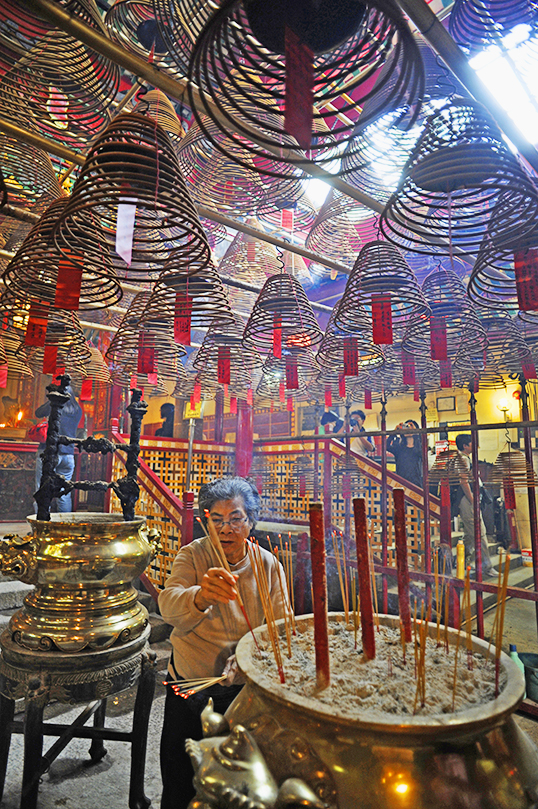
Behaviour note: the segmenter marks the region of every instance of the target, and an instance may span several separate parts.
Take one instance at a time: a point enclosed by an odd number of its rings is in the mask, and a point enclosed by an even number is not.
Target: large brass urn
[[[121,514],[77,513],[52,514],[50,522],[27,517],[33,532],[26,537],[8,536],[0,542],[0,572],[34,585],[35,589],[25,597],[23,607],[12,616],[8,630],[12,642],[19,647],[32,651],[57,651],[69,653],[104,649],[129,643],[139,638],[144,644],[148,615],[146,610],[139,602],[132,581],[144,571],[156,552],[156,537],[147,527],[143,518],[125,521]]]

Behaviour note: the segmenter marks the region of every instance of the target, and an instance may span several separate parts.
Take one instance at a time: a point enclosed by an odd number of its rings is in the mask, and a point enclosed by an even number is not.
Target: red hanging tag
[[[247,391],[247,404],[249,405],[253,405],[253,391],[250,387]]]
[[[79,399],[82,401],[90,401],[92,398],[92,393],[93,381],[91,377],[84,378],[82,381]]]
[[[231,371],[230,352],[229,346],[218,346],[217,355],[217,381],[222,384],[230,384]]]
[[[44,347],[43,365],[42,370],[44,374],[54,374],[56,370],[57,362],[57,357],[58,347],[54,345],[49,345]]]
[[[0,388],[6,388],[7,386],[8,370],[8,365],[6,364],[2,364],[4,365],[0,365]]]
[[[131,376],[129,387],[131,389],[136,389],[137,387],[137,376],[133,375],[134,376]]]
[[[365,409],[372,409],[372,395],[371,390],[365,388],[364,393],[364,405]]]
[[[514,266],[518,304],[520,310],[524,312],[538,309],[538,248],[529,248],[531,249],[514,252]]]
[[[402,380],[404,385],[415,385],[416,381],[416,373],[414,355],[402,348],[401,357],[403,373],[403,378]]]
[[[196,407],[196,403],[194,400],[194,394],[192,394],[190,398],[190,408],[193,412],[194,411]]]
[[[479,378],[480,377],[476,376],[471,380],[472,392],[475,394],[479,392]]]
[[[326,386],[325,391],[324,398],[325,406],[330,407],[332,406],[332,393],[330,388]]]
[[[193,390],[193,396],[195,405],[199,403],[201,399],[201,385],[199,382],[195,382]]]
[[[292,412],[293,410],[293,399],[292,397],[288,397],[287,400],[287,411]]]
[[[286,230],[290,232],[293,230],[294,218],[294,213],[293,209],[282,209],[281,214],[281,223],[282,229]]]
[[[191,346],[191,324],[193,300],[191,296],[182,292],[177,292],[175,300],[174,329],[174,339],[176,343],[187,346]]]
[[[235,397],[231,397],[230,400],[230,414],[236,414],[237,412],[237,398]]]
[[[447,340],[446,321],[443,316],[436,316],[432,315],[430,318],[430,331],[431,353],[431,359],[438,361],[445,361],[448,359],[447,348]]]
[[[223,387],[223,389],[224,397],[228,397],[229,389],[229,388],[228,384],[224,384]]]
[[[158,382],[158,378],[156,373],[148,373],[147,376],[148,385],[155,386]]]
[[[299,477],[299,496],[301,497],[305,497],[306,495],[306,477],[303,473]]]
[[[530,357],[527,361],[522,363],[522,370],[523,374],[527,380],[532,379],[537,379],[536,369],[534,363]]]
[[[271,399],[270,406],[270,413],[273,413],[274,411],[274,404],[272,400]]]
[[[344,374],[340,374],[339,377],[339,395],[342,399],[346,397],[346,378]]]
[[[419,402],[420,400],[420,393],[418,388],[416,387],[415,386],[414,393],[414,400],[415,402]]]
[[[514,482],[511,478],[503,478],[503,488],[504,494],[505,508],[511,510],[516,510],[516,500]]]
[[[279,399],[281,403],[285,403],[285,383],[280,381],[279,386]]]
[[[450,487],[448,479],[441,479],[440,488],[440,492],[441,508],[445,509],[449,509],[451,505],[450,498]]]
[[[282,356],[282,331],[281,324],[282,322],[281,315],[277,313],[274,314],[273,329],[273,353],[274,357],[280,359]]]
[[[47,328],[48,312],[48,306],[45,304],[31,304],[29,312],[29,316],[26,330],[24,344],[30,346],[41,347],[45,346]]]
[[[138,350],[137,373],[142,374],[156,373],[155,362],[155,353],[154,336],[140,331],[138,341]]]
[[[342,496],[347,499],[351,497],[352,494],[351,489],[351,476],[348,474],[344,474],[342,477]]]
[[[226,180],[224,188],[224,193],[225,203],[229,204],[232,202],[234,193],[234,184],[232,180]]]
[[[79,305],[82,275],[82,269],[78,266],[67,259],[63,257],[59,259],[54,306],[58,308],[74,311],[78,310]]]
[[[9,321],[8,313],[4,314],[2,321],[2,330],[7,330]]]
[[[372,326],[373,340],[374,344],[393,344],[393,338],[391,300],[391,296],[388,294],[372,294],[371,298],[372,316]]]
[[[117,219],[115,249],[117,254],[125,261],[127,265],[130,265],[132,260],[132,253],[137,199],[128,197],[120,197],[117,212]]]
[[[314,54],[307,46],[303,44],[293,30],[286,26],[285,60],[286,72],[285,97],[285,122],[284,127],[287,133],[293,136],[301,147],[305,149],[310,149],[312,136],[314,95]]]
[[[343,343],[343,370],[344,376],[358,376],[358,356],[357,339],[353,337],[345,337]]]
[[[286,359],[286,367],[285,371],[286,377],[286,388],[289,390],[296,390],[299,388],[298,377],[298,372],[297,361],[296,357],[288,356]]]
[[[450,359],[445,361],[439,361],[440,383],[440,388],[452,388],[452,372]]]
[[[247,260],[250,262],[255,262],[256,258],[256,246],[254,241],[249,240],[247,243]]]

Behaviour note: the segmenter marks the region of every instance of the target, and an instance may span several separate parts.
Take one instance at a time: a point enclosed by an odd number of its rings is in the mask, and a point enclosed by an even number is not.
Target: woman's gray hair
[[[254,483],[248,479],[240,477],[230,477],[228,478],[219,478],[201,486],[199,490],[198,503],[200,517],[204,525],[206,524],[205,510],[210,511],[212,506],[219,501],[230,500],[241,496],[244,505],[245,511],[253,529],[259,517],[260,505],[260,496]]]

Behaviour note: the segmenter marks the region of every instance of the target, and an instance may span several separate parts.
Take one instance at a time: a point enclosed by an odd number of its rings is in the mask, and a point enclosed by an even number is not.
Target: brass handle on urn
[[[0,539],[0,573],[7,576],[11,576],[23,582],[31,584],[35,583],[37,579],[37,544],[31,535],[23,537],[13,534],[9,534]]]
[[[162,545],[161,541],[162,533],[160,529],[154,528],[149,528],[147,532],[146,540],[152,547],[152,554],[150,562],[162,551]]]

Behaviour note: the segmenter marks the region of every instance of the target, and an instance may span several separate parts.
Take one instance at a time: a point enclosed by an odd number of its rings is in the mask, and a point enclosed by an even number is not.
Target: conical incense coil
[[[71,367],[85,376],[86,370],[86,364],[91,357],[78,317],[75,312],[51,309],[47,311],[46,332],[43,345],[28,342],[30,333],[30,327],[33,315],[30,309],[30,317],[25,338],[28,363],[35,373],[54,373],[61,368],[69,369]]]
[[[28,363],[27,353],[23,344],[21,337],[14,332],[1,331],[0,337],[5,355],[5,360],[8,366],[8,376],[14,377],[17,376],[28,376],[33,377],[33,372]]]
[[[92,309],[111,306],[117,303],[122,297],[122,292],[119,282],[110,268],[108,275],[103,275],[101,263],[94,272],[90,261],[84,261],[84,256],[80,255],[79,260],[84,269],[67,261],[66,257],[59,252],[53,238],[53,231],[58,219],[68,202],[68,197],[62,197],[51,204],[39,222],[33,227],[15,256],[11,261],[3,275],[4,284],[23,301],[37,301],[57,308],[74,309]]]
[[[354,378],[345,377],[337,372],[322,368],[319,372],[317,376],[308,383],[308,397],[309,401],[325,403],[328,407],[334,404],[342,404],[346,401],[348,386],[357,380]]]
[[[273,197],[267,198],[257,211],[258,218],[265,226],[280,234],[284,232],[292,234],[306,232],[310,230],[316,218],[316,210],[307,195],[303,194],[298,200],[290,198],[280,207],[276,207]]]
[[[346,265],[352,266],[362,245],[361,238],[357,228],[362,217],[372,216],[366,209],[362,209],[353,200],[331,189],[314,222],[306,240],[306,247],[310,250]]]
[[[162,36],[160,28],[156,20],[151,0],[115,0],[108,10],[104,21],[110,38],[127,50],[149,61],[159,69],[164,69],[169,71],[174,69],[174,63],[168,54],[168,47]]]
[[[449,19],[449,31],[457,43],[472,52],[482,51],[488,45],[499,42],[504,37],[510,34],[517,25],[528,25],[535,29],[538,22],[538,14],[535,4],[526,0],[488,0],[484,2],[480,0],[455,0]]]
[[[497,457],[487,483],[496,484],[504,484],[508,481],[516,488],[536,487],[537,483],[537,477],[533,468],[526,460],[524,453],[519,450],[510,448],[502,451]]]
[[[245,346],[256,348],[263,353],[271,352],[279,355],[278,345],[284,347],[309,348],[321,341],[323,335],[314,315],[311,305],[303,288],[296,279],[284,272],[273,276],[266,281],[258,297],[246,326],[243,341]]]
[[[236,279],[259,287],[264,284],[267,277],[279,273],[281,269],[281,264],[277,250],[272,244],[267,243],[247,234],[237,233],[218,266],[220,277]],[[247,224],[256,227],[258,221],[252,218],[247,220]]]
[[[141,91],[138,95],[136,104],[132,111],[145,115],[158,123],[167,133],[174,145],[179,146],[185,135],[185,131],[179,119],[175,109],[169,98],[161,91],[157,89],[153,89],[146,92]],[[121,5],[131,5],[131,0],[120,0]],[[133,5],[137,5],[136,1]]]
[[[217,245],[227,240],[227,231],[225,226],[221,224],[205,218],[201,217],[201,223],[209,243],[212,250],[214,250]]]
[[[153,6],[155,17],[157,21],[160,35],[166,44],[168,52],[175,65],[175,69],[182,76],[186,75],[193,48],[195,43],[207,20],[213,12],[215,7],[206,0],[153,0]]]
[[[483,310],[479,312],[481,323],[485,329],[488,342],[484,355],[484,370],[481,374],[481,380],[488,371],[492,371],[501,376],[512,374],[522,374],[535,377],[534,361],[530,350],[519,328],[518,320],[512,318],[506,313],[489,310]]]
[[[111,378],[109,369],[101,352],[98,348],[90,344],[87,344],[91,355],[86,363],[86,375],[90,378],[97,384],[111,384]]]
[[[430,356],[434,359],[454,360],[459,352],[472,356],[484,350],[487,344],[487,337],[473,306],[466,296],[465,286],[454,272],[439,267],[426,278],[422,287],[422,291],[431,311],[430,317],[424,313],[413,313],[409,319],[402,347],[410,354],[416,356]]]
[[[189,66],[189,88],[196,86],[202,89],[203,110],[232,141],[239,142],[257,159],[274,160],[275,150],[279,164],[299,165],[305,153],[280,150],[290,135],[295,136],[315,163],[328,165],[352,147],[357,113],[373,93],[370,80],[383,64],[388,63],[393,71],[401,70],[400,78],[390,98],[383,103],[404,111],[423,95],[423,73],[419,52],[400,12],[394,7],[378,1],[358,5],[347,1],[332,3],[329,9],[316,5],[308,16],[309,32],[297,27],[294,17],[295,5],[284,6],[290,17],[273,10],[268,14],[265,4],[247,4],[239,0],[225,0],[210,18],[197,39]],[[312,119],[309,105],[301,119],[293,126],[292,115],[297,112],[293,99],[294,85],[290,79],[286,88],[286,64],[293,75],[292,36],[288,34],[288,59],[283,58],[286,48],[285,30],[294,31],[295,53],[306,53],[303,61],[312,80]],[[287,117],[280,126],[265,125],[266,110],[286,109],[286,93],[288,93]],[[324,135],[314,131],[319,121],[330,123],[332,128]],[[277,176],[283,176],[282,166],[274,164],[271,169],[264,166],[260,169]],[[196,120],[204,129],[204,116],[195,109]],[[337,104],[340,115],[335,122],[333,102]],[[381,111],[376,108],[369,112],[374,119]],[[256,142],[249,141],[252,130],[256,131]],[[338,32],[333,23],[339,20]],[[255,75],[256,81],[245,81]],[[345,31],[340,25],[345,19]]]
[[[41,202],[41,208],[60,196],[62,191],[52,164],[48,155],[40,149],[34,146],[21,143],[0,132],[0,142],[1,168],[10,203],[26,207],[37,206]]]
[[[135,113],[119,114],[93,145],[74,185],[72,194],[55,231],[55,238],[62,253],[76,252],[79,243],[84,244],[86,258],[97,264],[108,247],[114,268],[126,277],[148,278],[162,271],[172,252],[177,266],[181,265],[186,276],[206,267],[210,260],[210,248],[181,174],[173,146],[166,132],[148,117]],[[94,236],[97,225],[103,229],[105,244],[96,242]]]
[[[25,42],[24,54],[7,60],[8,69],[2,77],[0,84],[0,107],[2,114],[18,123],[29,117],[33,123],[43,134],[76,145],[94,136],[95,132],[100,130],[106,121],[107,108],[116,97],[120,82],[120,69],[107,59],[64,32],[52,28],[29,47]],[[98,10],[92,0],[80,0],[70,5],[70,10],[101,34],[106,34]],[[25,5],[23,13],[28,16],[28,9]]]
[[[466,481],[471,484],[471,475],[466,463],[457,449],[450,449],[443,450],[438,454],[432,467],[429,471],[429,479],[431,483],[445,483],[449,485],[456,485]]]
[[[355,459],[351,456],[348,458],[344,457],[338,459],[331,472],[331,477],[330,486],[332,495],[345,499],[349,499],[360,496],[366,489],[364,476],[363,477]]]
[[[173,391],[170,395],[174,398],[184,398],[191,395],[193,387],[194,381],[187,373],[183,364],[184,363],[178,363],[178,371]]]
[[[324,335],[315,358],[322,369],[347,376],[355,377],[362,371],[377,367],[384,363],[384,355],[382,347],[373,343],[371,336],[371,323],[365,308],[357,305],[354,321],[354,329],[350,331],[342,329],[338,324],[339,313],[341,303],[332,312]]]
[[[239,381],[242,375],[263,364],[261,358],[255,349],[244,346],[242,340],[244,326],[240,316],[233,314],[233,321],[222,323],[214,323],[208,330],[202,344],[193,362],[193,366],[198,373],[202,371],[217,382],[224,384],[231,384],[230,380],[233,378]]]
[[[372,322],[374,342],[391,344],[401,338],[411,313],[427,315],[430,310],[412,270],[398,250],[390,244],[377,240],[364,245],[356,261],[338,308],[335,320],[336,324],[345,331],[351,332],[363,327],[363,309],[368,312]]]
[[[149,395],[150,398],[161,397],[169,395],[169,387],[163,378],[157,375],[157,379],[155,385],[150,385],[148,386],[150,390]]]
[[[466,254],[476,255],[487,229],[492,209],[503,194],[506,201],[503,227],[498,239],[508,238],[514,243],[533,230],[538,210],[538,199],[533,186],[506,145],[495,122],[479,103],[471,99],[455,99],[448,102],[430,117],[422,135],[408,161],[396,192],[392,195],[380,219],[381,230],[386,238],[398,245],[405,245],[407,249],[432,255],[450,255],[455,248]]]
[[[255,454],[252,463],[250,471],[250,476],[254,481],[259,493],[262,494],[272,491],[277,491],[279,488],[279,483],[277,480],[275,467],[263,454]]]
[[[313,370],[307,366],[307,374],[304,373],[297,357],[284,349],[282,356],[278,358],[271,354],[266,357],[262,370],[262,375],[256,390],[256,395],[261,398],[284,403],[287,399],[292,398],[297,401],[308,401],[307,384],[309,370]]]

